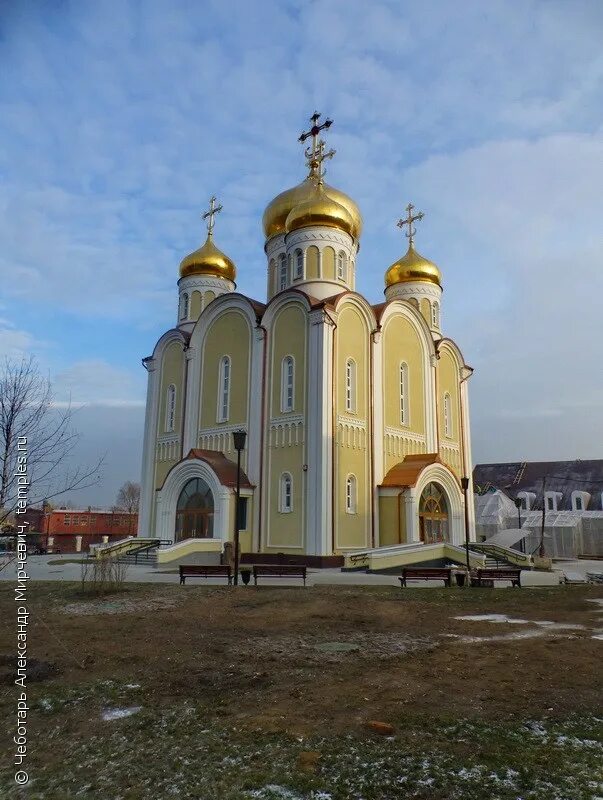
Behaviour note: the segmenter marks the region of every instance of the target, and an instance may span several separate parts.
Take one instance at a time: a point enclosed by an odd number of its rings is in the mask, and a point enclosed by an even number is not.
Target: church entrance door
[[[429,483],[422,493],[419,506],[420,540],[427,544],[449,541],[448,528],[448,508],[445,495],[442,489],[435,483]]]
[[[211,490],[205,481],[200,478],[193,478],[185,485],[180,494],[177,505],[176,513],[175,542],[190,538],[213,538],[214,499]]]

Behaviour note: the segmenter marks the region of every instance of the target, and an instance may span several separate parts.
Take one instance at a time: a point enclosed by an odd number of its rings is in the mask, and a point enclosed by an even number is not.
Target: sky
[[[153,0],[0,0],[0,357],[34,353],[43,372],[51,377],[57,403],[73,402],[81,438],[74,458],[88,464],[105,455],[101,483],[68,497],[79,504],[110,505],[124,480],[139,480],[146,383],[141,360],[176,319],[178,264],[205,239],[200,215],[215,192],[224,208],[216,223],[215,241],[238,264],[237,290],[264,301],[266,267],[260,216],[273,196],[303,179],[306,170],[298,137],[315,109],[334,119],[327,141],[338,153],[328,165],[328,181],[353,197],[364,215],[364,230],[357,265],[357,289],[374,303],[383,301],[383,273],[407,248],[396,223],[409,201],[426,213],[415,238],[417,249],[440,266],[444,285],[442,322],[445,334],[455,339],[475,372],[469,383],[474,462],[603,458],[603,190],[603,4],[598,0],[488,0],[359,1],[355,0],[207,1]]]

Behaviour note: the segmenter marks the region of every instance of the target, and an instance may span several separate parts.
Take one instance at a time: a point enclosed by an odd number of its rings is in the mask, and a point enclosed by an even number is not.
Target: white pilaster
[[[334,323],[325,311],[321,310],[310,314],[308,374],[309,379],[307,440],[308,454],[306,512],[307,528],[306,532],[307,552],[314,555],[332,555],[332,498],[333,494],[332,475],[332,442],[333,438],[332,421],[333,386],[332,364]]]
[[[464,475],[469,478],[469,486],[467,491],[469,528],[469,537],[470,541],[475,541],[476,536],[475,531],[475,504],[474,497],[473,474],[470,427],[469,405],[467,375],[460,385],[462,414],[463,414],[463,440],[462,444]]]
[[[371,389],[372,397],[373,418],[371,422],[373,473],[372,480],[375,540],[375,547],[380,546],[379,493],[378,486],[382,483],[384,476],[384,394],[382,336],[380,331],[374,331],[371,337],[373,380]]]
[[[159,397],[159,375],[154,358],[145,359],[145,365],[148,373],[147,386],[147,395],[143,444],[141,484],[141,492],[138,527],[138,536],[150,536],[154,533],[150,528],[151,522],[154,487],[155,455],[155,445],[157,434],[157,428]]]

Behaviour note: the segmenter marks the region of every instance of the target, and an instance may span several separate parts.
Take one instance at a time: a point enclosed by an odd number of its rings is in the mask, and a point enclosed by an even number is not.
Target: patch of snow
[[[52,701],[46,698],[42,698],[39,702],[40,707],[44,710],[46,711],[50,711],[54,708],[53,707]]]
[[[129,689],[137,689],[141,688],[141,685],[139,684],[126,684],[124,688]]]
[[[104,721],[110,721],[131,716],[142,710],[142,706],[133,706],[135,707],[106,709],[101,716]]]
[[[504,614],[494,614],[471,615],[459,616],[453,618],[457,620],[468,621],[485,621],[500,624],[502,623],[523,625],[528,624],[551,629],[563,630],[568,629],[579,630],[584,629],[585,626],[578,624],[557,623],[550,621],[546,621],[529,620],[517,618],[512,618]]]

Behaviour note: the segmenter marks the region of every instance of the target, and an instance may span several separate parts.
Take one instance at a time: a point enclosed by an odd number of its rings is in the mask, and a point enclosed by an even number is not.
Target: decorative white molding
[[[270,431],[269,446],[272,448],[279,448],[295,446],[305,443],[304,432],[304,421],[301,417],[295,420],[270,421]]]
[[[156,450],[156,462],[177,461],[180,459],[180,437],[171,435],[162,435],[157,439]]]
[[[231,538],[231,528],[229,510],[229,499],[231,492],[228,488],[223,486],[214,472],[206,462],[196,459],[186,459],[178,464],[169,472],[161,489],[156,492],[156,516],[155,535],[162,539],[174,539],[176,516],[176,507],[180,493],[189,480],[199,477],[207,483],[213,495],[214,505],[213,537],[227,540]]]

